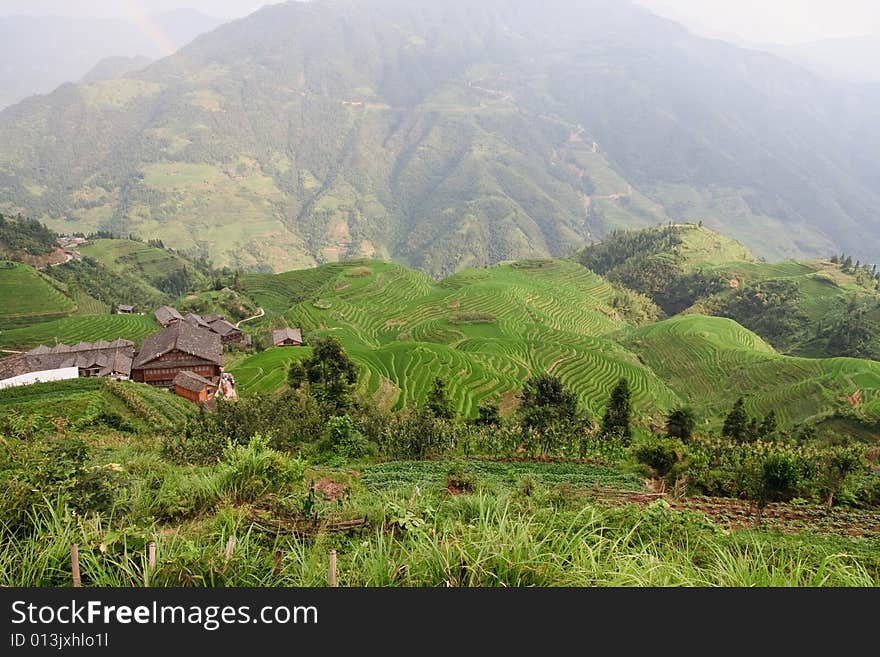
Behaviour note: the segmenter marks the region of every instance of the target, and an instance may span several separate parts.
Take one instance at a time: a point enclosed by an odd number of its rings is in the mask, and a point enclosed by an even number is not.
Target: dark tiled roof
[[[206,323],[211,324],[219,320],[224,319],[222,315],[214,313],[210,314],[202,315],[202,318]]]
[[[278,344],[288,340],[290,340],[302,343],[302,336],[301,329],[297,328],[286,328],[273,331],[273,343]]]
[[[37,362],[34,357],[24,354],[10,356],[0,360],[0,380],[3,380],[36,371],[42,371],[42,369],[33,369],[33,364]]]
[[[204,318],[197,314],[193,313],[189,313],[182,319],[186,322],[194,326],[198,326],[204,328],[209,328],[209,324]]]
[[[207,387],[217,387],[213,382],[192,372],[184,371],[177,374],[173,381],[173,385],[195,393],[199,393]]]
[[[108,376],[112,374],[119,374],[128,377],[131,370],[135,347],[133,342],[119,339],[113,342],[81,343],[73,347],[61,344],[51,348],[42,345],[22,355],[0,360],[0,380],[27,373],[73,367],[84,369],[98,369],[101,376]]]
[[[167,328],[146,338],[140,351],[134,361],[133,369],[140,368],[161,356],[173,350],[177,350],[220,365],[222,364],[222,344],[219,335],[207,330],[193,326],[184,322],[178,322]]]
[[[226,336],[239,330],[231,323],[223,319],[219,319],[210,324],[210,330],[222,336]]]
[[[183,318],[176,309],[168,306],[163,306],[155,311],[155,316],[157,320],[162,326],[166,326],[174,320],[182,320]]]

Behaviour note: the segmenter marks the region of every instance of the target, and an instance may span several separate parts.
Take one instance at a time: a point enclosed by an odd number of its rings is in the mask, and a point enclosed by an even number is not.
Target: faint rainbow
[[[151,39],[160,50],[164,56],[172,55],[177,49],[177,45],[174,42],[141,6],[137,0],[123,0],[123,4],[127,13],[143,32],[147,37]]]

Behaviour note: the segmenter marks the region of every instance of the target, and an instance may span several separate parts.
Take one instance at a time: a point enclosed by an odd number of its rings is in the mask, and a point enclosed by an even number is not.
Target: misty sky
[[[641,4],[688,25],[692,30],[709,36],[732,37],[751,42],[797,43],[842,37],[861,36],[871,34],[880,35],[880,2],[876,0],[636,0]]]
[[[149,14],[184,8],[196,9],[208,15],[222,19],[239,17],[249,14],[267,4],[273,4],[279,0],[0,0],[0,15],[18,14],[29,15],[54,15],[69,16],[74,15],[96,17],[128,17],[135,11]]]
[[[880,33],[880,2],[876,0],[636,0],[642,4],[686,24],[694,31],[711,36],[732,37],[753,42],[795,43],[829,38]],[[183,7],[194,8],[214,17],[225,19],[246,15],[266,4],[266,0],[0,0],[0,14],[111,16],[122,17],[138,13],[156,13]]]

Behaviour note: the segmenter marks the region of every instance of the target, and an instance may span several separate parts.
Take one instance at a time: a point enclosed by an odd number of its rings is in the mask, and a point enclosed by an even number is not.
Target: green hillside
[[[816,260],[807,262],[790,261],[778,263],[741,262],[727,262],[704,269],[708,273],[735,283],[739,289],[758,283],[772,282],[786,282],[794,286],[798,296],[797,306],[808,318],[812,326],[818,325],[831,314],[839,311],[851,299],[858,297],[875,305],[874,319],[880,319],[880,291],[877,284],[863,271],[844,271],[839,264],[826,260]],[[714,295],[697,303],[695,310],[711,309],[722,306],[725,301],[736,294],[735,290],[729,287]]]
[[[780,351],[793,355],[816,357],[852,357],[880,359],[880,274],[873,268],[837,255],[831,260],[765,262],[756,258],[739,243],[699,225],[689,224],[669,225],[631,231],[615,231],[604,240],[580,251],[575,258],[584,265],[615,283],[645,294],[671,316],[684,312],[731,318],[762,336]]]
[[[307,336],[336,335],[362,368],[361,389],[385,406],[397,408],[423,401],[435,376],[446,380],[458,411],[471,417],[482,400],[495,400],[509,411],[523,382],[532,374],[549,372],[559,376],[593,414],[601,413],[613,386],[622,375],[633,385],[638,415],[643,423],[661,422],[663,412],[686,401],[715,426],[739,396],[748,397],[748,408],[758,414],[775,410],[784,426],[845,416],[854,428],[880,420],[880,363],[851,359],[815,360],[782,356],[758,336],[728,319],[686,315],[638,329],[627,324],[612,306],[615,291],[608,282],[577,264],[565,261],[533,260],[465,271],[435,284],[422,274],[396,265],[371,261],[358,261],[279,275],[244,277],[245,290],[268,309],[267,324],[301,326]],[[304,357],[306,350],[275,349],[253,356],[234,368],[244,393],[265,392],[284,385],[284,373],[291,359]],[[861,392],[856,408],[840,398]]]
[[[29,99],[0,113],[0,209],[20,208],[57,229],[159,238],[174,248],[208,253],[213,263],[255,271],[283,271],[351,257],[391,258],[440,277],[475,266],[531,257],[563,256],[616,228],[645,226],[668,221],[701,221],[726,231],[766,257],[813,257],[842,249],[868,260],[880,247],[876,102],[870,89],[827,82],[770,55],[695,37],[679,26],[619,0],[568,1],[484,0],[476,12],[470,0],[370,0],[356,3],[324,0],[275,4],[203,36],[175,54],[127,77],[63,86],[50,95]]]
[[[76,304],[53,284],[50,279],[46,278],[29,266],[0,260],[0,330],[56,319],[72,314],[76,309]]]
[[[70,345],[80,342],[110,341],[120,338],[131,340],[140,343],[142,339],[160,328],[151,315],[99,315],[95,316],[73,317],[40,323],[25,327],[0,331],[0,347],[11,349],[29,349],[41,344],[51,346],[57,343],[62,343]]]
[[[193,263],[189,259],[162,248],[142,242],[123,239],[95,239],[88,242],[79,249],[83,255],[93,258],[113,272],[119,274],[134,274],[153,287],[157,295],[165,293],[155,285],[174,271],[183,269],[194,270]]]
[[[808,420],[818,424],[836,414],[865,420],[869,424],[880,420],[880,362],[852,359],[811,359],[783,356],[754,334],[728,319],[690,315],[670,319],[632,332],[621,338],[621,343],[639,354],[643,362],[705,417],[722,418],[738,397],[745,397],[747,410],[753,415],[762,417],[773,411],[786,426]],[[843,399],[859,392],[861,400],[856,406]]]
[[[65,418],[71,428],[83,429],[93,426],[107,426],[118,429],[154,431],[169,427],[195,413],[195,406],[183,399],[168,392],[137,384],[111,381],[104,379],[79,379],[75,380],[26,386],[0,390],[0,415],[15,413],[25,417],[34,415],[49,421],[54,418]]]
[[[448,380],[458,411],[471,416],[482,400],[494,400],[509,408],[523,381],[532,373],[551,371],[577,390],[583,405],[598,414],[617,379],[624,375],[632,379],[639,408],[652,412],[674,405],[678,397],[631,354],[603,336],[626,325],[612,308],[613,288],[604,280],[573,263],[534,259],[486,269],[470,269],[436,284],[422,274],[399,266],[375,261],[357,261],[271,277],[246,277],[246,290],[276,314],[275,320],[302,327],[308,335],[335,335],[362,366],[362,388],[384,405],[400,407],[422,401],[435,375]],[[248,384],[267,356],[261,353],[234,371]],[[282,312],[284,290],[292,291],[287,309]],[[311,294],[301,301],[305,289]]]

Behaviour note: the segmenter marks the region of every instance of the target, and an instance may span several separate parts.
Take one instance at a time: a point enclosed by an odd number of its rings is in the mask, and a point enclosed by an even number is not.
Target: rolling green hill
[[[545,260],[519,261],[490,268],[470,269],[436,283],[421,274],[397,265],[363,260],[272,276],[244,277],[245,289],[267,309],[266,325],[302,326],[307,337],[336,335],[361,367],[361,389],[386,407],[400,407],[423,401],[436,375],[446,380],[458,411],[473,416],[481,400],[496,400],[507,411],[516,404],[516,394],[528,376],[546,371],[557,375],[576,392],[582,405],[596,415],[602,413],[612,386],[624,375],[635,390],[635,405],[642,424],[661,423],[663,413],[680,403],[689,403],[715,428],[738,396],[746,397],[749,410],[757,414],[776,410],[784,427],[803,422],[834,422],[837,429],[859,433],[880,419],[880,363],[854,359],[809,359],[781,356],[764,340],[731,320],[688,314],[638,329],[626,323],[612,306],[615,290],[606,280],[573,262]],[[265,392],[285,386],[284,374],[290,361],[305,356],[307,349],[273,349],[248,358],[233,369],[245,393]],[[859,392],[857,405],[841,399]]]
[[[152,315],[99,315],[95,316],[70,317],[53,321],[42,322],[29,326],[0,331],[0,347],[11,349],[29,349],[41,344],[51,346],[60,343],[71,345],[80,342],[110,341],[121,338],[140,343],[142,339],[160,328]]]
[[[686,314],[621,336],[621,343],[639,354],[641,360],[684,399],[707,417],[722,418],[738,397],[746,398],[746,407],[752,415],[763,416],[774,410],[782,423],[789,425],[809,419],[815,424],[836,414],[865,420],[870,424],[880,419],[880,362],[852,359],[811,359],[783,356],[754,334],[728,319]],[[844,399],[858,393],[861,399],[856,406]]]
[[[200,38],[171,57],[123,78],[63,86],[48,96],[31,98],[0,113],[0,208],[19,208],[59,229],[160,238],[175,248],[209,253],[214,264],[275,272],[358,256],[395,259],[437,277],[505,260],[564,255],[615,228],[700,220],[726,231],[766,257],[820,256],[841,249],[869,261],[880,251],[880,124],[873,90],[825,81],[773,56],[695,37],[681,27],[618,0],[483,1],[375,0],[321,0],[273,5]]]
[[[29,266],[0,260],[0,330],[27,325],[43,321],[55,320],[70,315],[76,311],[76,305],[72,299],[67,296],[51,281]]]
[[[645,294],[670,315],[686,312],[730,318],[758,333],[781,351],[794,355],[817,357],[842,356],[880,359],[880,279],[875,268],[859,266],[838,256],[828,260],[766,262],[757,258],[740,244],[702,226],[690,224],[672,224],[640,230],[614,232],[605,239],[578,252],[576,260],[615,283]]]
[[[65,418],[71,427],[81,429],[110,422],[112,428],[120,428],[112,424],[124,423],[127,428],[153,431],[167,428],[196,413],[196,407],[189,402],[168,392],[137,384],[85,378],[76,380],[26,386],[0,390],[0,414],[16,412],[25,416],[38,415],[47,420],[55,418]]]

